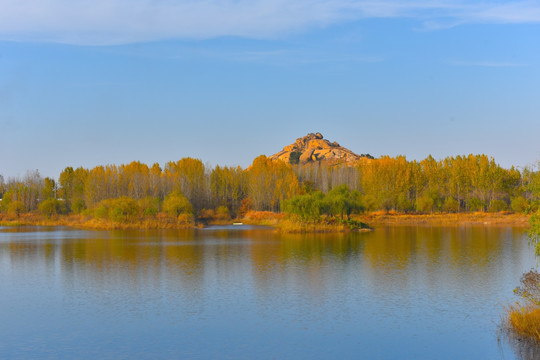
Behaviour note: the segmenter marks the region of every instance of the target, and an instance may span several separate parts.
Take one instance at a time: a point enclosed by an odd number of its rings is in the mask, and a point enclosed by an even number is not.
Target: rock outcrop
[[[348,149],[341,146],[336,142],[331,142],[323,138],[322,133],[309,133],[308,135],[297,139],[295,143],[285,146],[281,151],[269,157],[272,159],[279,159],[292,164],[302,163],[303,164],[311,162],[326,161],[342,163],[347,162],[353,162],[363,157],[373,159],[372,155],[366,154],[357,155]]]

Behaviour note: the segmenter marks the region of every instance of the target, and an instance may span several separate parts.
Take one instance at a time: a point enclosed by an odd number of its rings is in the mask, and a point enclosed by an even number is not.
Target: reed
[[[510,306],[506,309],[506,323],[509,330],[517,337],[540,345],[540,306],[530,303],[525,305],[517,304]]]

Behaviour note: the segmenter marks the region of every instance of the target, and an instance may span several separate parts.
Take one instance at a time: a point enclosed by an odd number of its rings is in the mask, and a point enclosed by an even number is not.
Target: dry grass
[[[185,219],[172,219],[159,213],[156,217],[145,217],[133,222],[120,223],[109,220],[93,218],[94,217],[79,215],[61,215],[49,218],[38,214],[23,214],[19,217],[0,216],[0,226],[66,226],[78,228],[93,229],[102,229],[106,230],[115,229],[182,229],[198,227],[201,226]]]
[[[372,225],[454,225],[473,224],[496,225],[529,226],[529,216],[504,212],[498,213],[487,213],[481,212],[471,213],[407,214],[392,212],[379,211],[371,213],[355,216],[354,219]],[[145,217],[129,223],[118,223],[107,220],[103,220],[81,215],[63,215],[50,218],[37,214],[26,213],[18,217],[0,214],[0,226],[21,226],[25,225],[54,226],[68,226],[84,228],[101,229],[182,229],[201,226],[194,223],[176,220],[160,214],[155,217]],[[266,211],[249,211],[240,221],[245,223],[278,227],[288,232],[330,232],[343,231],[344,224],[298,224],[293,221],[288,221],[285,214]],[[217,221],[221,219],[213,219],[207,224],[226,224],[231,220]]]
[[[521,214],[515,214],[506,212],[494,213],[481,212],[467,213],[447,213],[425,214],[407,214],[401,213],[379,211],[362,215],[357,217],[361,221],[366,222],[372,225],[405,225],[409,224],[418,225],[455,225],[472,224],[495,225],[508,225],[529,227],[529,216]]]
[[[516,336],[525,340],[534,342],[540,345],[540,306],[533,304],[521,305],[517,304],[507,308],[506,319],[508,327],[514,334]]]
[[[507,307],[505,313],[501,329],[501,333],[522,359],[540,359],[540,274],[534,269],[522,275],[520,282],[520,286],[513,290],[515,294],[521,297],[521,301],[513,305]]]
[[[243,223],[250,224],[258,225],[275,226],[282,222],[286,215],[282,213],[276,213],[268,211],[248,211],[245,215],[241,220]]]
[[[351,227],[346,224],[341,223],[337,221],[331,221],[331,219],[327,219],[322,221],[316,222],[301,222],[293,220],[289,218],[290,219],[285,219],[279,222],[276,227],[278,231],[286,233],[336,233],[340,232],[363,231],[372,231],[368,228],[360,229],[351,229]]]

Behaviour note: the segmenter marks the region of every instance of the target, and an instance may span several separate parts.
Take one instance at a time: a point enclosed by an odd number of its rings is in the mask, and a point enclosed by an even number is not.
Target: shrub
[[[326,209],[321,209],[330,215],[337,216],[339,215],[342,220],[345,214],[349,218],[350,214],[359,212],[364,210],[364,206],[361,202],[360,192],[356,191],[350,191],[347,185],[343,184],[330,189],[323,202],[326,204]]]
[[[168,195],[165,199],[163,203],[163,211],[171,217],[176,218],[181,214],[188,214],[193,215],[193,207],[189,201],[182,193],[178,192],[173,192]]]
[[[540,344],[540,274],[534,270],[532,270],[522,276],[520,280],[521,286],[515,289],[514,293],[522,298],[525,303],[525,305],[517,304],[508,308],[506,318],[507,325],[510,331],[519,338],[523,338],[527,341],[537,345]]]
[[[398,195],[396,202],[396,209],[399,211],[407,212],[415,209],[415,204],[407,198],[406,194],[403,194],[403,193]]]
[[[76,214],[80,214],[81,213],[87,208],[84,200],[80,199],[77,199],[72,202],[71,207],[72,212]]]
[[[111,203],[111,207],[109,209],[109,218],[114,221],[119,223],[130,222],[136,220],[139,213],[139,207],[137,202],[135,199],[128,197],[120,197],[122,198],[112,199]]]
[[[289,163],[294,165],[299,163],[299,160],[301,156],[301,152],[297,151],[295,151],[290,153],[289,162]]]
[[[18,218],[20,215],[20,214],[25,212],[25,209],[24,205],[21,201],[13,201],[8,204],[7,209],[8,214],[12,215],[16,215]]]
[[[220,206],[216,209],[215,214],[216,218],[220,219],[221,220],[226,220],[230,219],[230,214],[229,210],[227,206]]]
[[[99,203],[95,209],[94,214],[96,218],[106,219],[114,221],[120,223],[131,222],[136,220],[138,216],[140,209],[138,205],[136,200],[128,197],[122,197],[115,199],[109,199],[103,200]]]
[[[65,202],[55,199],[50,198],[52,199],[47,199],[41,202],[38,207],[39,212],[44,215],[48,217],[51,217],[56,215],[61,214],[66,212],[66,209]]]
[[[177,220],[179,224],[187,224],[185,225],[191,224],[194,222],[193,215],[190,213],[185,213],[178,215]]]
[[[211,221],[215,219],[216,215],[215,211],[212,209],[202,209],[199,211],[198,218],[199,220],[209,222],[207,221]]]
[[[489,207],[489,212],[497,212],[504,211],[508,209],[508,205],[505,201],[496,199],[491,201]]]
[[[94,212],[94,216],[101,219],[108,219],[109,217],[109,209],[111,206],[111,202],[108,198],[107,200],[103,200],[99,203],[97,204]]]
[[[156,216],[160,209],[160,202],[159,198],[153,197],[146,197],[139,200],[138,204],[142,212],[143,217],[144,216]]]
[[[529,220],[531,227],[528,234],[531,242],[535,245],[536,253],[537,256],[540,256],[540,212],[537,212],[532,215]]]
[[[471,198],[469,201],[469,210],[472,211],[484,211],[486,206],[484,201],[481,200],[477,198]]]
[[[416,211],[424,213],[432,212],[434,205],[434,200],[430,197],[426,195],[423,195],[416,200]]]
[[[238,212],[238,216],[240,217],[244,217],[246,214],[252,210],[253,210],[253,202],[251,198],[247,197],[247,198],[242,199],[240,208]]]
[[[324,211],[325,203],[325,195],[321,192],[316,192],[309,194],[299,195],[287,200],[283,201],[282,205],[284,212],[294,215],[298,216],[302,221],[311,221],[320,219],[321,213],[325,212]]]
[[[377,209],[377,202],[374,196],[372,195],[365,195],[363,198],[363,202],[365,209],[369,211],[373,211]]]
[[[323,214],[343,219],[345,215],[349,218],[351,213],[362,211],[364,209],[361,200],[359,191],[350,191],[348,187],[344,184],[335,187],[326,195],[319,191],[293,197],[287,200],[282,203],[282,210],[288,214],[297,216],[302,221],[318,221]]]
[[[529,201],[522,196],[517,196],[512,198],[510,206],[512,210],[513,211],[517,213],[524,213],[528,210],[529,206]]]
[[[444,202],[442,207],[443,211],[452,213],[453,212],[458,212],[459,210],[459,202],[455,199],[452,197],[447,197]]]

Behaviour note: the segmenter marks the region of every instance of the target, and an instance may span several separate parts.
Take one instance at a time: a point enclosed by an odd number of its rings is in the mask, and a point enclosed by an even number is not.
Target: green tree
[[[325,195],[319,191],[308,194],[299,195],[283,201],[282,206],[284,212],[297,216],[300,220],[305,222],[310,221],[317,221],[325,211],[326,204],[325,201]]]
[[[328,213],[333,216],[339,216],[343,220],[345,215],[349,220],[351,213],[356,212],[362,211],[363,207],[361,201],[360,193],[357,191],[350,191],[348,187],[344,183],[331,189],[327,195],[325,199],[328,209]]]
[[[536,254],[540,256],[540,170],[530,173],[530,181],[528,187],[532,195],[532,204],[535,209],[536,207],[536,212],[531,216],[529,220],[531,227],[529,231],[529,236],[531,240],[535,245],[536,250]],[[540,169],[540,162],[537,167]]]
[[[138,199],[138,204],[142,212],[143,216],[153,216],[157,215],[160,210],[160,207],[161,203],[158,197],[146,197],[139,200]]]
[[[18,218],[20,215],[20,214],[25,212],[25,208],[23,203],[20,201],[11,201],[7,207],[7,210],[8,214],[17,216]]]
[[[51,199],[56,198],[56,192],[57,188],[55,180],[48,177],[47,177],[43,179],[43,185],[41,188],[41,192],[40,196],[41,200]]]
[[[48,217],[52,217],[56,215],[65,213],[66,211],[65,203],[62,201],[53,198],[49,198],[41,202],[38,207],[40,213]]]
[[[109,218],[114,221],[120,223],[134,222],[138,217],[140,209],[138,204],[136,200],[132,198],[124,196],[116,199],[111,199],[111,206],[109,210]]]
[[[185,214],[192,215],[193,213],[193,207],[189,201],[182,193],[176,191],[169,194],[165,199],[162,207],[164,212],[171,217],[176,218],[181,214]]]
[[[524,197],[520,195],[512,198],[510,208],[511,206],[512,211],[516,212],[517,213],[524,213],[528,210],[529,206],[529,201]]]

